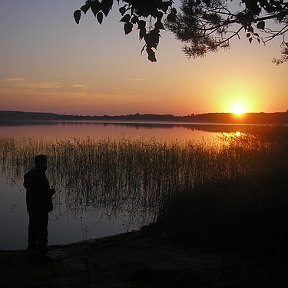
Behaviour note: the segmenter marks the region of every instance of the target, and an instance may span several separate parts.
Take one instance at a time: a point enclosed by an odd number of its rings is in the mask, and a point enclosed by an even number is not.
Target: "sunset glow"
[[[241,136],[241,132],[240,131],[236,131],[235,134],[236,137],[240,137]]]
[[[117,13],[119,6],[113,5],[114,12],[100,26],[93,15],[87,15],[78,26],[73,19],[73,11],[86,1],[34,1],[30,0],[24,1],[3,1],[0,13],[1,38],[0,57],[1,68],[0,75],[0,110],[30,111],[85,115],[123,115],[141,113],[185,115],[215,112],[234,113],[238,115],[249,112],[271,112],[287,110],[287,86],[288,64],[276,66],[272,63],[272,59],[280,55],[280,41],[276,40],[266,45],[250,43],[244,39],[231,41],[231,49],[209,54],[205,57],[188,60],[181,51],[182,44],[168,31],[163,31],[157,51],[157,63],[149,63],[144,52],[141,56],[143,41],[139,41],[137,31],[125,36]]]
[[[231,112],[236,115],[240,115],[239,116],[244,114],[248,112],[247,109],[244,104],[235,104],[235,105],[231,107]]]

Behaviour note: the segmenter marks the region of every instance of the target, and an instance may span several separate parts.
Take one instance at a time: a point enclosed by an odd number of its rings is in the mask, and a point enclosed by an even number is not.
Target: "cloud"
[[[1,79],[1,82],[9,82],[7,83],[12,82],[21,82],[25,81],[25,78],[17,77],[10,77],[12,78],[7,78]]]
[[[138,82],[147,80],[144,78],[126,78],[123,80],[128,81],[133,81]]]
[[[79,84],[75,84],[71,86],[74,88],[77,88],[82,89],[87,88],[83,85]]]
[[[22,77],[12,77],[10,78],[5,78],[0,80],[0,86],[4,88],[21,89],[40,90],[44,90],[55,89],[63,87],[62,83],[47,81],[33,81],[29,79]]]

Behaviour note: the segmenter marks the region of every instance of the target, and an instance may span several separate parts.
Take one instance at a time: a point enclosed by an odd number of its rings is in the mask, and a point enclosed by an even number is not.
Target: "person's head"
[[[47,157],[48,156],[40,154],[42,155],[39,155],[35,156],[35,168],[41,171],[45,172],[47,168]]]

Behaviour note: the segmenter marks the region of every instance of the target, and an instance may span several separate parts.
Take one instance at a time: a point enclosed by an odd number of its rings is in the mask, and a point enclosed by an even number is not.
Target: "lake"
[[[196,142],[198,151],[206,143],[217,146],[221,136],[236,138],[252,128],[248,126],[198,124],[145,122],[141,123],[123,122],[121,123],[82,121],[76,122],[15,123],[0,124],[1,153],[0,166],[0,224],[1,230],[0,249],[26,249],[28,217],[25,204],[25,190],[22,185],[24,173],[33,165],[33,156],[38,153],[47,153],[50,160],[47,176],[57,192],[54,201],[54,210],[49,217],[49,245],[67,243],[101,237],[139,229],[143,225],[153,222],[161,206],[161,202],[168,190],[172,191],[183,185],[195,185],[195,177],[188,176],[190,163],[195,162],[195,153],[185,154]]]

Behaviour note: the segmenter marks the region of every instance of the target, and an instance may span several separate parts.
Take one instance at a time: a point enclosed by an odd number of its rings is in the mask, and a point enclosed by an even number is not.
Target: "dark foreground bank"
[[[43,288],[104,287],[192,287],[287,287],[287,275],[288,267],[285,255],[272,255],[263,251],[254,255],[238,251],[220,252],[197,247],[172,239],[168,234],[147,228],[141,231],[77,243],[69,245],[51,246],[49,254],[54,261],[43,261],[37,258],[30,259],[28,251],[0,251],[0,288],[16,287],[27,288],[39,287]]]

